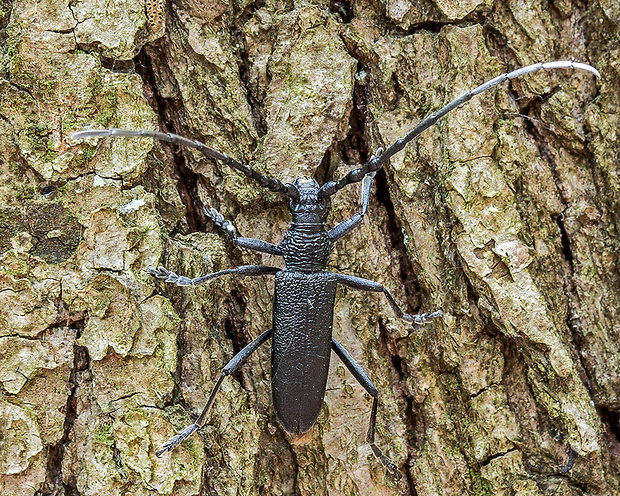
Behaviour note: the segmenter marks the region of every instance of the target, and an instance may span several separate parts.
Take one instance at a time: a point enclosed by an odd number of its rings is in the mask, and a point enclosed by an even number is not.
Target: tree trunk
[[[619,6],[614,0],[537,2],[495,1],[230,2],[129,0],[123,2],[0,0],[0,384],[0,495],[496,495],[620,495],[620,169],[618,137],[620,89]],[[338,359],[332,355],[326,398],[317,423],[307,437],[294,440],[279,427],[271,407],[269,344],[261,347],[241,370],[225,380],[203,429],[158,459],[153,450],[197,418],[225,362],[271,325],[273,278],[223,278],[192,289],[156,281],[144,271],[157,264],[191,277],[243,264],[282,265],[279,258],[238,249],[202,214],[202,206],[215,207],[245,235],[278,244],[289,221],[286,200],[197,152],[145,139],[70,140],[71,133],[87,126],[160,129],[198,139],[283,182],[310,175],[322,183],[354,169],[454,97],[496,75],[531,63],[561,59],[589,62],[601,71],[601,80],[578,70],[548,70],[525,76],[478,96],[419,137],[380,171],[364,223],[335,246],[329,269],[381,282],[410,313],[443,309],[443,318],[415,328],[396,318],[383,295],[339,288],[334,311],[334,335],[365,369],[379,390],[377,442],[405,474],[397,483],[364,443],[372,400]],[[330,226],[360,210],[358,184],[333,196]]]

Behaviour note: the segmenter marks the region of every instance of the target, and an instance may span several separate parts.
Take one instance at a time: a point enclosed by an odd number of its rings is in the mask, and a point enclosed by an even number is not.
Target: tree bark
[[[0,0],[0,495],[492,495],[620,495],[620,176],[618,136],[620,91],[619,6],[613,0],[534,2],[478,0],[462,1],[248,2],[129,0],[123,2]],[[416,328],[397,319],[382,295],[339,289],[334,310],[334,335],[365,369],[379,390],[377,441],[405,475],[396,482],[364,443],[372,400],[334,355],[323,410],[310,434],[295,441],[278,426],[270,404],[269,344],[261,347],[241,370],[225,380],[204,428],[161,459],[153,455],[163,442],[196,419],[226,361],[271,325],[272,278],[223,278],[196,288],[180,288],[156,281],[144,271],[157,264],[191,277],[243,264],[281,265],[279,258],[238,249],[202,214],[202,206],[215,207],[245,235],[278,244],[289,221],[286,201],[195,151],[141,139],[71,141],[70,134],[85,127],[149,128],[178,133],[202,141],[283,182],[309,175],[322,182],[339,178],[412,129],[421,119],[461,93],[501,73],[536,62],[562,59],[592,63],[603,77],[575,70],[542,71],[507,83],[454,111],[391,160],[377,175],[369,210],[362,226],[335,245],[329,269],[382,282],[411,313],[443,309],[444,318]],[[328,224],[335,225],[360,209],[358,184],[334,195]]]

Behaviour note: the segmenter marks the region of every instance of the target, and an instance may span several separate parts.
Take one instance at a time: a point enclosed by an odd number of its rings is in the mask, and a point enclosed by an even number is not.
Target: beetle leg
[[[420,325],[430,322],[432,319],[441,317],[443,314],[440,309],[434,312],[411,315],[402,311],[395,300],[385,287],[381,284],[370,280],[354,276],[342,274],[336,274],[337,282],[350,287],[364,291],[383,292],[386,296],[390,305],[398,318],[400,318],[408,322]]]
[[[246,265],[209,274],[191,279],[187,277],[178,275],[162,266],[155,268],[150,267],[146,270],[149,274],[161,279],[165,279],[166,282],[174,283],[179,286],[194,286],[199,285],[207,281],[226,275],[233,274],[247,276],[257,276],[270,274],[274,274],[282,269],[279,268],[261,265]]]
[[[361,210],[359,213],[355,213],[352,217],[340,223],[330,230],[328,232],[329,238],[333,243],[350,232],[362,222],[363,218],[366,213],[369,201],[370,192],[376,172],[372,172],[365,176],[362,183],[361,194]]]
[[[262,344],[272,336],[272,329],[269,329],[252,341],[233,357],[223,369],[214,387],[202,412],[194,424],[192,424],[163,444],[161,449],[155,452],[156,456],[160,457],[165,452],[173,449],[195,431],[203,427],[208,413],[225,377],[233,373],[246,362],[250,355]]]
[[[575,453],[570,444],[571,443],[567,443],[565,450],[568,455],[568,460],[566,464],[561,468],[561,473],[565,474],[569,472],[572,468],[574,464],[576,451]]]
[[[374,454],[383,464],[398,480],[403,476],[391,459],[387,457],[375,443],[375,432],[378,401],[378,392],[376,387],[361,367],[342,345],[332,338],[332,348],[351,373],[356,379],[373,398],[373,402],[368,430],[366,440],[369,443]]]
[[[221,213],[219,213],[216,209],[203,207],[203,211],[205,215],[212,219],[215,224],[220,228],[225,231],[234,244],[240,247],[249,249],[255,251],[282,256],[281,250],[275,245],[271,243],[257,239],[251,238],[237,237],[235,227],[231,222],[224,219]]]

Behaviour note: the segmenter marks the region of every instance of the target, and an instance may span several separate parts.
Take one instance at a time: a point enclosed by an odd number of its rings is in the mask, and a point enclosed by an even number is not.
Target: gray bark
[[[0,475],[0,495],[461,495],[620,495],[620,276],[618,116],[620,65],[618,2],[427,1],[233,2],[130,0],[124,2],[0,0]],[[396,319],[383,296],[339,289],[335,306],[334,335],[366,369],[381,394],[376,441],[406,474],[396,483],[364,444],[371,400],[334,356],[323,410],[311,434],[294,441],[277,424],[270,405],[269,346],[261,347],[241,371],[225,381],[205,428],[159,460],[153,450],[197,417],[222,367],[236,352],[270,326],[273,285],[269,278],[224,279],[186,290],[155,282],[144,269],[161,264],[190,277],[243,264],[279,264],[276,258],[238,250],[200,213],[203,205],[216,208],[245,235],[278,243],[289,219],[285,201],[196,152],[138,139],[72,141],[69,134],[85,127],[156,128],[196,138],[284,182],[307,174],[322,181],[340,177],[404,134],[425,116],[459,94],[500,73],[531,63],[559,59],[589,62],[601,71],[600,81],[581,71],[543,71],[503,85],[455,111],[399,154],[379,174],[365,223],[336,246],[330,268],[382,282],[409,311],[444,310],[443,319],[415,329]],[[331,225],[357,212],[359,188],[351,185],[332,198]],[[572,469],[564,474],[568,446],[575,459]]]

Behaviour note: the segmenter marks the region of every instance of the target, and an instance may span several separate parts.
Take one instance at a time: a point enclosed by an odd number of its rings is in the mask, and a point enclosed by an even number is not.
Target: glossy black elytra
[[[330,181],[321,186],[313,178],[298,178],[288,185],[262,174],[226,155],[199,142],[173,134],[142,130],[109,129],[80,131],[72,135],[74,139],[108,136],[115,137],[148,137],[196,149],[236,169],[265,188],[282,193],[290,199],[291,223],[278,245],[251,238],[237,237],[235,228],[214,209],[204,211],[239,247],[283,257],[285,268],[257,265],[246,265],[191,279],[174,273],[162,267],[148,269],[149,274],[181,286],[197,285],[224,275],[234,274],[246,276],[275,275],[272,329],[266,331],[240,351],[223,369],[197,421],[169,440],[156,452],[158,456],[175,447],[206,422],[206,417],[224,378],[238,369],[258,347],[270,338],[272,339],[271,377],[273,404],[277,419],[287,432],[295,435],[307,432],[316,422],[324,398],[330,355],[332,349],[373,399],[367,438],[374,453],[394,476],[400,478],[398,467],[375,445],[375,429],[378,401],[377,389],[362,368],[332,336],[333,311],[336,286],[340,284],[359,290],[384,293],[397,316],[409,323],[423,324],[442,315],[441,310],[414,316],[403,312],[389,292],[380,284],[367,279],[326,271],[326,265],[334,243],[360,224],[366,212],[374,176],[387,160],[449,112],[479,94],[502,82],[543,69],[571,68],[585,70],[599,76],[598,71],[589,65],[570,61],[558,61],[531,65],[496,77],[465,93],[423,120],[416,128],[384,150],[379,150],[365,165],[350,172],[338,181]],[[327,199],[345,186],[361,181],[361,211],[330,229],[326,228]]]

